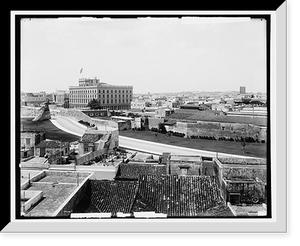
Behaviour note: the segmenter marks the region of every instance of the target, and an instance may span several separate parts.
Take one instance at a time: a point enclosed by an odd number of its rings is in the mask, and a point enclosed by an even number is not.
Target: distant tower
[[[246,94],[246,87],[244,86],[240,86],[240,93],[242,94]]]

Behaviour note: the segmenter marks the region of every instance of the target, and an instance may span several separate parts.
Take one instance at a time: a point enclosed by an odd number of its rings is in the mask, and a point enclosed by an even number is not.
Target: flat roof
[[[179,155],[171,155],[170,160],[175,161],[175,160],[178,161],[193,161],[198,162],[196,161],[200,162],[202,160],[201,156],[195,156]]]
[[[74,191],[91,173],[86,172],[64,171],[44,171],[44,175],[38,180],[34,182],[31,182],[29,188],[25,189],[31,191],[43,191],[43,199],[38,202],[34,207],[27,212],[24,216],[35,217],[48,217],[53,216],[54,212],[63,204]]]

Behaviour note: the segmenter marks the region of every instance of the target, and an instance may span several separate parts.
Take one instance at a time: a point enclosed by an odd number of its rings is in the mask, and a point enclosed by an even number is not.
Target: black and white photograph
[[[16,82],[16,113],[15,218],[21,222],[62,220],[75,223],[87,221],[106,223],[110,221],[170,221],[175,220],[235,221],[274,220],[274,187],[271,181],[273,168],[271,122],[273,113],[271,104],[272,76],[271,15],[260,13],[208,14],[179,12],[131,12],[105,13],[101,12],[71,13],[33,13],[19,15],[16,21],[16,51],[19,64]]]

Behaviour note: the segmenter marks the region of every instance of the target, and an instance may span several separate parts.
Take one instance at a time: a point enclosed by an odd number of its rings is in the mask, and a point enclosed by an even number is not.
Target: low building
[[[102,131],[96,130],[88,129],[84,134],[78,141],[78,154],[81,155],[82,155],[89,152],[93,152],[97,150],[100,150],[105,148],[105,144],[107,139],[107,133]]]
[[[163,118],[169,116],[176,111],[173,110],[175,109],[167,108],[159,107],[155,112],[155,118]]]
[[[132,129],[132,125],[134,125],[134,118],[121,116],[111,116],[111,119],[116,122],[118,123],[118,127],[119,131],[126,130],[130,130]]]
[[[215,166],[215,170],[220,181],[221,185],[221,192],[225,200],[234,204],[261,204],[267,201],[266,197],[267,177],[267,166],[266,159],[236,158],[214,158]]]
[[[147,102],[143,100],[135,100],[131,102],[131,109],[138,109],[142,110],[146,108],[148,105],[149,107],[149,102],[147,105]]]
[[[34,155],[40,157],[49,156],[59,154],[62,156],[66,156],[70,154],[70,143],[68,142],[63,142],[56,140],[45,140],[41,142],[34,147]]]
[[[24,106],[33,106],[35,107],[42,106],[40,105],[46,101],[46,92],[42,92],[38,93],[23,93],[21,99],[21,105]]]
[[[46,136],[44,132],[26,131],[22,131],[21,129],[20,145],[21,143],[21,158],[26,158],[34,155],[34,147],[42,141],[45,140],[45,136]]]
[[[242,139],[249,139],[249,141],[258,142],[267,142],[267,118],[257,118],[238,116],[230,116],[224,115],[224,113],[220,111],[206,111],[184,110],[179,109],[175,111],[175,113],[170,115],[167,119],[176,120],[176,125],[171,126],[165,129],[168,131],[182,133],[187,137],[191,137],[191,138],[200,136],[209,137],[214,137],[215,139],[222,138],[228,138],[228,140],[236,141],[240,141]]]
[[[21,185],[20,198],[21,216],[26,217],[69,217],[71,213],[81,199],[83,198],[89,184],[89,179],[93,173],[89,172],[59,171],[52,171],[46,170],[39,172],[35,171],[21,170]]]
[[[84,109],[86,110],[82,110],[82,112],[89,116],[93,118],[94,117],[105,117],[109,116],[109,111],[106,109],[101,109],[103,110],[99,109],[90,110]]]
[[[202,175],[202,160],[201,156],[197,156],[179,155],[170,155],[167,162],[167,173],[170,175]]]

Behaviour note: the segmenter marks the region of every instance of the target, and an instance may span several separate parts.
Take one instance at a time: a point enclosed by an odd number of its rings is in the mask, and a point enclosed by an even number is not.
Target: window
[[[88,152],[88,147],[85,146],[84,148],[84,152]]]
[[[181,168],[181,175],[187,175],[187,172],[188,168]]]
[[[31,140],[30,138],[26,138],[26,145],[30,145],[31,143],[30,139]]]
[[[225,127],[223,126],[221,126],[221,130],[224,131],[225,129]]]

